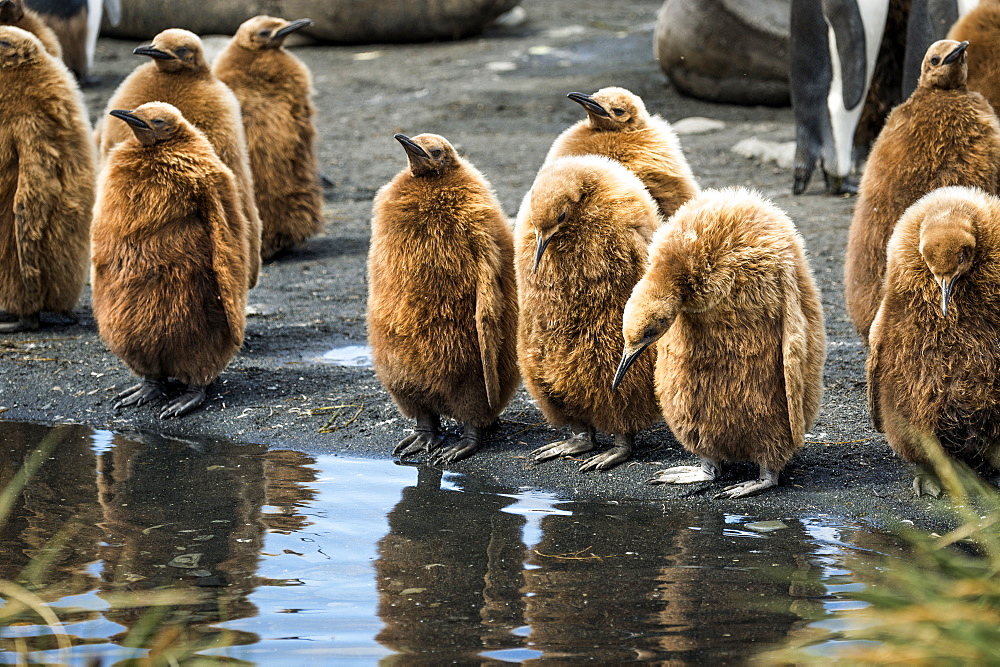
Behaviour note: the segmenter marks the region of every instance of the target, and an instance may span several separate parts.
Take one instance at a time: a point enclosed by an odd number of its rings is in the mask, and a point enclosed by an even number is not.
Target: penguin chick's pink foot
[[[779,472],[765,467],[761,466],[760,471],[760,478],[725,487],[722,491],[715,495],[714,498],[738,498],[747,497],[758,494],[778,484]]]
[[[676,466],[657,472],[654,477],[647,481],[648,484],[688,484],[706,481],[714,481],[721,471],[719,462],[702,457],[700,466]]]
[[[438,415],[416,417],[417,424],[413,433],[399,442],[393,451],[393,455],[403,459],[424,452],[430,453],[439,447],[444,440],[444,436],[440,434],[440,424]]]
[[[160,413],[159,418],[164,419],[174,418],[182,416],[191,412],[202,404],[206,398],[206,387],[200,386],[190,385],[185,391],[178,396],[170,400],[164,410]]]
[[[143,378],[141,383],[131,387],[122,392],[115,397],[115,402],[112,409],[117,410],[123,407],[133,406],[138,407],[150,402],[166,396],[165,384],[162,380],[153,378]]]
[[[594,429],[584,426],[572,424],[573,435],[569,439],[553,442],[533,450],[529,456],[534,463],[541,463],[559,457],[566,457],[591,451],[597,447]]]
[[[615,434],[615,445],[609,450],[593,456],[587,459],[580,467],[579,472],[586,472],[596,470],[607,470],[629,460],[632,452],[634,440],[634,436],[619,434]]]
[[[437,448],[428,459],[428,463],[432,465],[443,465],[467,458],[479,450],[482,438],[482,429],[466,424],[464,428],[462,437],[454,443]]]
[[[14,321],[6,322],[0,322],[0,333],[11,333],[25,331],[37,331],[40,327],[40,322],[38,313],[33,313],[19,316]]]

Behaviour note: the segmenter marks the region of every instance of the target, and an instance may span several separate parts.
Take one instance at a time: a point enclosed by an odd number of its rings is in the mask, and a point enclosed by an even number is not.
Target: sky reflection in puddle
[[[31,587],[57,613],[74,644],[68,655],[58,653],[47,628],[25,611],[22,625],[0,627],[0,662],[12,662],[22,646],[35,661],[114,661],[145,656],[166,637],[187,654],[272,664],[339,659],[365,664],[399,653],[427,662],[559,660],[721,662],[741,661],[812,622],[831,623],[839,609],[858,606],[840,595],[863,585],[853,575],[855,564],[897,549],[892,538],[828,517],[780,517],[788,527],[763,534],[746,526],[762,519],[653,502],[573,502],[533,489],[504,489],[480,479],[424,467],[219,442],[170,439],[147,434],[124,436],[77,426],[56,428],[1,422],[0,484],[5,486],[46,436],[54,447],[0,526],[0,577]]]

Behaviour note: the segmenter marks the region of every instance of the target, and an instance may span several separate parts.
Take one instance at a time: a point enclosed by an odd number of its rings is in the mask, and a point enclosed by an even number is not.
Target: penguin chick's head
[[[617,87],[602,88],[592,95],[575,92],[569,93],[567,97],[582,105],[586,111],[594,129],[610,131],[628,131],[644,129],[648,123],[649,115],[640,97],[623,88]]]
[[[159,102],[148,102],[131,111],[118,109],[110,111],[110,115],[120,119],[127,123],[140,143],[144,146],[150,146],[168,141],[174,138],[183,131],[187,123],[178,109],[170,104]]]
[[[622,326],[624,341],[624,347],[620,363],[612,384],[612,390],[616,389],[631,366],[647,348],[654,344],[673,324],[680,306],[678,295],[661,282],[656,275],[649,272],[636,285],[624,309]]]
[[[293,21],[289,21],[279,18],[263,15],[259,15],[247,20],[240,25],[234,37],[237,44],[250,51],[260,51],[270,49],[280,48],[288,35],[313,23],[312,19],[300,19]]]
[[[941,315],[946,317],[955,281],[969,271],[973,263],[976,247],[975,224],[976,209],[966,200],[949,197],[934,203],[926,213],[920,227],[919,252],[941,291]]]
[[[593,192],[604,172],[597,170],[592,162],[606,160],[595,156],[562,158],[540,171],[528,196],[528,220],[535,233],[536,243],[533,271],[537,272],[545,252],[553,238],[565,227],[573,224],[586,204],[587,196]]]
[[[921,87],[949,89],[959,88],[965,85],[967,80],[967,56],[966,49],[969,45],[968,41],[959,42],[952,40],[939,40],[931,45],[924,56],[919,83]]]
[[[30,32],[11,26],[0,26],[0,69],[15,67],[44,58],[44,49],[40,41]]]
[[[165,72],[198,71],[207,71],[208,66],[204,56],[202,42],[197,35],[187,30],[172,28],[161,32],[154,38],[152,44],[138,47],[134,49],[133,54],[152,57],[158,69]]]
[[[454,148],[445,138],[438,135],[424,133],[411,138],[402,134],[397,134],[393,137],[401,143],[406,152],[410,167],[411,174],[415,177],[422,177],[445,174],[457,165],[457,155]]]
[[[24,17],[24,8],[22,0],[0,0],[0,23],[7,25],[19,22]]]

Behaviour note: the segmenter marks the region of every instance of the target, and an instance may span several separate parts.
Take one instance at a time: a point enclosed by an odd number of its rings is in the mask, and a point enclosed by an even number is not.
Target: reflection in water
[[[107,664],[133,658],[235,660],[293,663],[333,659],[392,664],[655,661],[674,664],[739,663],[792,635],[803,636],[854,603],[842,599],[843,591],[861,586],[854,571],[882,554],[901,556],[896,542],[879,533],[823,517],[782,517],[785,528],[762,535],[747,524],[760,519],[655,502],[571,502],[529,489],[504,489],[475,478],[428,468],[202,440],[188,441],[150,435],[124,436],[72,426],[54,428],[0,422],[0,438],[6,450],[0,464],[0,484],[10,484],[25,461],[38,463],[38,470],[21,492],[12,494],[9,515],[0,524],[0,576],[37,593],[57,613],[74,644],[69,661],[77,665],[93,658]],[[0,622],[0,663],[28,653],[34,661],[67,661],[55,649],[51,633],[29,610]],[[54,447],[50,454],[35,454],[42,441]]]

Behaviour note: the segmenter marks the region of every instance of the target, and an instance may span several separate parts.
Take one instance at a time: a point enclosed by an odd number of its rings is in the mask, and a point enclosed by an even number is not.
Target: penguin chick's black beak
[[[293,21],[283,28],[280,29],[273,34],[273,38],[281,38],[293,32],[305,27],[312,25],[313,21],[310,19],[300,19]]]
[[[168,60],[177,58],[173,54],[160,50],[151,45],[146,45],[137,47],[133,50],[133,54],[138,55],[147,56],[159,60]]]
[[[969,41],[963,41],[943,59],[942,64],[949,65],[958,60],[965,51],[969,45]]]
[[[606,110],[590,96],[582,93],[572,92],[566,95],[567,97],[584,106],[587,111],[601,117],[610,117],[610,113]]]
[[[643,351],[653,343],[651,341],[644,344],[635,351],[630,354],[626,348],[623,354],[612,384],[612,391],[616,391],[626,373]]]
[[[144,121],[136,116],[131,111],[125,110],[117,109],[109,112],[109,114],[124,121],[125,122],[134,127],[144,129],[150,129],[149,125]]]
[[[950,280],[948,277],[944,277],[941,281],[942,300],[941,304],[942,316],[947,317],[948,306],[950,302],[951,294],[955,279],[953,276]]]
[[[540,233],[536,232],[536,251],[534,259],[533,273],[537,272],[542,256],[551,240],[554,234],[550,234],[549,236],[543,238]]]
[[[405,151],[409,154],[417,158],[425,160],[430,160],[430,157],[423,148],[407,136],[398,132],[394,137],[397,141],[401,143]]]

